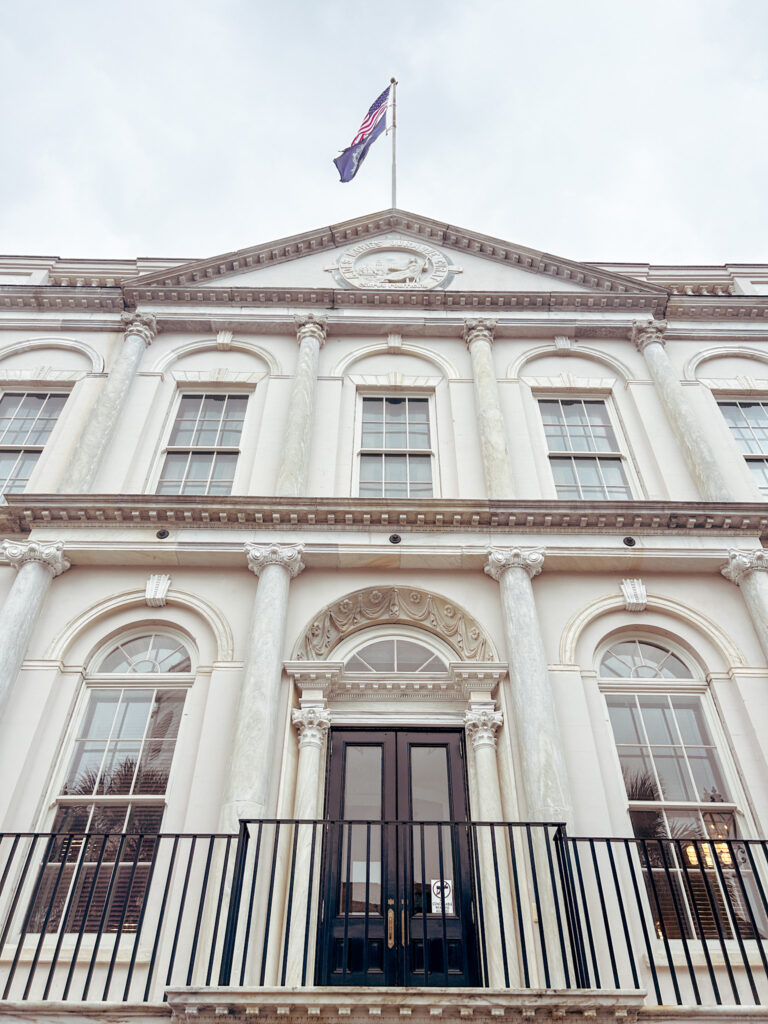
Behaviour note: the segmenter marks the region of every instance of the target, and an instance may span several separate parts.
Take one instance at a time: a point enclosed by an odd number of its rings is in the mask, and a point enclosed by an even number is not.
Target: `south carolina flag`
[[[346,149],[333,161],[339,172],[341,182],[347,182],[353,179],[372,144],[386,128],[386,115],[391,87],[390,84],[373,103],[367,113],[350,146]]]

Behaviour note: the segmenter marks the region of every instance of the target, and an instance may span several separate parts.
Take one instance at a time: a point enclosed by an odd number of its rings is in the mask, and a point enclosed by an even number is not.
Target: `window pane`
[[[410,476],[409,496],[414,497],[432,497],[431,460],[430,456],[408,456],[408,465]]]
[[[174,446],[182,446],[191,444],[198,416],[203,399],[202,395],[182,395],[175,423],[170,436],[169,443]]]
[[[748,463],[749,468],[762,494],[768,495],[768,460],[750,460]]]
[[[360,469],[360,496],[382,497],[382,478],[383,456],[377,455],[362,455]]]
[[[185,672],[190,670],[190,656],[184,645],[174,638],[159,634],[152,634],[121,643],[104,659],[99,668],[100,672]]]
[[[395,671],[395,643],[393,638],[377,641],[367,645],[357,652],[357,656],[373,671]]]
[[[81,740],[76,743],[70,767],[61,791],[62,795],[74,795],[85,796],[95,792],[99,781],[101,766],[105,750],[106,741],[91,741]]]
[[[639,702],[642,709],[642,715],[649,742],[656,744],[666,744],[671,745],[679,742],[672,712],[666,697],[661,698],[641,696]]]
[[[384,494],[388,497],[407,497],[407,456],[384,456],[384,469],[385,475],[384,484]]]
[[[431,660],[433,656],[431,651],[421,645],[411,641],[399,639],[396,642],[397,672],[412,672],[416,671],[423,666],[425,662]]]
[[[406,437],[406,403],[405,399],[386,398],[385,403],[385,448],[407,448]]]
[[[408,445],[409,449],[428,449],[430,445],[428,410],[428,399],[409,399],[408,404]]]
[[[701,801],[722,802],[728,800],[728,792],[724,781],[718,756],[714,749],[702,747],[687,747],[686,751],[697,791],[694,799]]]
[[[574,467],[570,459],[557,458],[551,460],[551,465],[558,498],[567,499],[580,499],[582,495],[578,484]]]
[[[382,448],[384,443],[383,422],[383,399],[377,398],[363,398],[362,448]]]
[[[612,696],[607,698],[610,719],[615,739],[618,744],[629,743],[636,744],[644,741],[640,720],[640,715],[633,696]]]
[[[666,800],[675,800],[692,801],[697,799],[690,780],[686,765],[682,747],[659,747],[655,746],[651,748],[655,765],[662,791],[662,797]]]

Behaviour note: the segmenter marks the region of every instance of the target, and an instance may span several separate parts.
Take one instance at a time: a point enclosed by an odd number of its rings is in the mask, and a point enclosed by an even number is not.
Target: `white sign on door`
[[[453,887],[452,880],[446,879],[433,879],[431,882],[431,912],[441,914],[444,908],[446,914],[453,914],[454,910],[453,903]]]

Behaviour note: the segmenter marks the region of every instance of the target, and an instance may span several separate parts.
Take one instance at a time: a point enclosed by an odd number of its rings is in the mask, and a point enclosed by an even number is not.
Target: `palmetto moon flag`
[[[386,115],[391,86],[388,86],[374,102],[368,111],[350,146],[346,149],[333,161],[337,168],[342,182],[347,182],[353,179],[372,144],[386,128]]]

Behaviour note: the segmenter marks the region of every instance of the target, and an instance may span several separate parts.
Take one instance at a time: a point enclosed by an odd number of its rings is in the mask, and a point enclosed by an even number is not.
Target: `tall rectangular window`
[[[85,717],[77,736],[65,779],[61,788],[51,832],[57,834],[48,847],[30,914],[30,930],[56,929],[61,922],[64,931],[135,930],[139,920],[165,806],[165,795],[185,698],[185,689],[158,689],[150,687],[92,689]],[[62,923],[65,907],[68,915]]]
[[[568,399],[542,399],[539,404],[549,451],[549,458],[558,498],[594,500],[630,498],[632,496],[616,434],[610,421],[605,401],[599,400]]]
[[[428,398],[364,397],[362,401],[362,428],[360,452],[360,497],[431,497],[433,493],[431,435]]]
[[[762,494],[768,498],[768,403],[756,401],[729,401],[718,404],[740,450],[744,455],[751,472]]]
[[[240,446],[240,442],[248,397],[244,395],[222,394],[185,394],[181,398],[176,418],[171,433],[157,489],[157,494],[227,495],[231,493]]]
[[[66,394],[7,392],[0,397],[0,493],[18,493],[24,491],[34,468],[50,435],[67,398]]]

